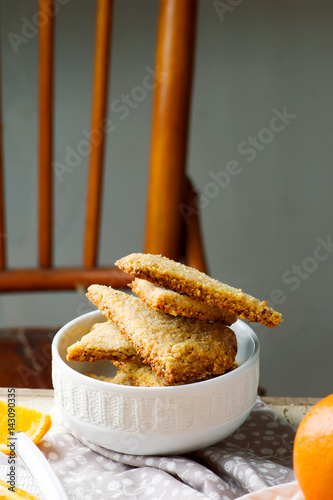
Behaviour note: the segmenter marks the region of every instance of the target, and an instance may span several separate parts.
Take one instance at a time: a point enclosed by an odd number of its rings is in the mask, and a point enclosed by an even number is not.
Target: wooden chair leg
[[[3,271],[6,267],[6,241],[5,212],[4,188],[3,167],[3,163],[2,140],[2,99],[1,76],[1,67],[0,70],[0,271]]]
[[[85,268],[90,269],[95,267],[97,262],[102,192],[103,169],[105,138],[105,121],[107,110],[107,104],[109,73],[113,3],[112,0],[97,0],[97,10],[95,44],[95,56],[91,126],[91,150],[89,162],[87,199],[86,204],[86,217],[84,243],[84,250],[83,263]]]
[[[152,134],[151,142],[150,169],[146,223],[145,252],[164,255],[175,260],[180,260],[182,218],[179,209],[179,205],[184,198],[186,154],[193,65],[196,12],[196,0],[161,0],[158,33],[156,60],[156,76],[153,105]]]
[[[186,265],[197,269],[207,274],[207,269],[200,223],[200,213],[196,202],[197,198],[197,194],[191,182],[187,179],[187,195],[186,204],[191,214],[184,223],[185,233],[185,261]]]
[[[54,56],[54,19],[52,13],[52,8],[53,0],[39,0],[39,8],[47,17],[47,21],[40,24],[39,33],[39,207],[38,211],[39,217],[39,263],[40,267],[45,269],[50,268],[52,264],[53,236],[52,232],[53,218],[53,198],[52,175],[53,137],[53,76],[54,68],[53,64]]]

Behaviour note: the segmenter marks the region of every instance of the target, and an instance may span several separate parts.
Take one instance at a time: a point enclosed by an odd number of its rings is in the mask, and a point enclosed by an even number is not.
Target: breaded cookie
[[[185,385],[183,384],[170,384],[166,383],[164,379],[156,374],[149,365],[145,364],[120,362],[113,363],[130,378],[133,386],[152,387],[169,387],[177,385]],[[229,369],[227,370],[228,372],[237,367],[237,363],[233,363]],[[206,380],[212,377],[211,373],[201,380]],[[189,381],[186,383],[196,382],[199,380],[195,380],[193,381]]]
[[[227,325],[233,324],[237,319],[237,315],[227,310],[206,304],[205,302],[183,295],[168,289],[154,285],[148,281],[140,279],[135,279],[129,286],[146,304],[155,309],[175,316],[179,315],[181,316],[190,317],[213,322],[220,322]]]
[[[151,387],[158,387],[167,386],[167,385],[163,378],[159,376],[153,371],[149,365],[145,364],[135,363],[119,362],[115,362],[115,365],[121,370],[117,373],[123,373],[127,378],[131,380],[131,384],[134,386]]]
[[[118,371],[114,377],[107,377],[102,375],[90,374],[85,374],[85,375],[98,380],[119,385],[132,385],[132,381],[125,371],[119,370]],[[127,364],[131,365],[131,362]],[[147,365],[142,365],[145,366]]]
[[[89,333],[83,336],[81,340],[70,346],[67,351],[67,359],[77,361],[86,361],[93,362],[99,360],[107,360],[111,361],[118,360],[125,360],[128,362],[141,362],[142,360],[135,350],[120,331],[116,324],[110,321],[94,324]]]
[[[274,310],[268,307],[265,301],[261,302],[257,299],[245,293],[240,289],[234,288],[222,283],[195,269],[161,256],[148,254],[137,253],[133,253],[117,261],[116,265],[125,272],[137,278],[145,279],[155,284],[180,293],[203,301],[210,305],[229,310],[242,318],[247,319],[252,322],[257,322],[270,327],[277,326],[282,320],[281,314]]]
[[[156,311],[148,306],[139,299],[106,286],[92,285],[88,288],[87,297],[110,319],[114,321],[138,353],[143,358],[143,362],[150,365],[154,371],[168,383],[185,383],[205,378],[208,374],[217,375],[224,373],[233,363],[237,350],[237,342],[234,332],[226,326],[220,323],[210,323],[195,319],[178,316],[174,317],[168,314]]]

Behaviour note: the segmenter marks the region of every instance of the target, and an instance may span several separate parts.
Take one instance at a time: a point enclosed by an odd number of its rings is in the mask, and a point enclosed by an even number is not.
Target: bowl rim
[[[256,362],[259,356],[260,348],[259,340],[253,329],[245,322],[239,319],[235,324],[239,322],[253,342],[253,352],[245,362],[236,369],[228,373],[221,374],[210,379],[186,384],[172,386],[158,387],[145,387],[110,384],[103,381],[89,377],[77,371],[65,363],[59,352],[59,345],[62,338],[66,331],[76,325],[81,321],[87,320],[94,317],[108,320],[98,309],[84,314],[73,319],[61,327],[54,337],[52,343],[52,363],[58,366],[68,377],[73,379],[77,382],[94,389],[103,389],[104,392],[127,392],[134,395],[152,395],[157,396],[161,394],[170,395],[170,390],[174,395],[178,395],[182,392],[196,392],[200,387],[200,391],[205,389],[212,389],[220,384],[223,380],[228,381],[242,376],[243,372],[251,368]]]

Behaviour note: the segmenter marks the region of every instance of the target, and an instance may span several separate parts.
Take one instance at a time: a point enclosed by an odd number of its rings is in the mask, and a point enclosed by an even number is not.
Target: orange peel
[[[19,488],[14,488],[15,492],[8,488],[11,488],[10,484],[9,484],[5,482],[0,479],[0,499],[15,500],[23,499],[28,500],[39,500],[39,498]]]
[[[20,406],[16,406],[12,408],[8,408],[8,404],[0,400],[0,451],[8,455],[10,454],[11,450],[9,446],[9,439],[14,432],[21,431],[25,432],[32,441],[37,444],[51,427],[52,423],[50,415],[28,407]]]
[[[293,455],[295,476],[307,500],[333,500],[332,484],[333,472],[333,394],[331,394],[312,407],[301,422],[297,430],[295,438]]]

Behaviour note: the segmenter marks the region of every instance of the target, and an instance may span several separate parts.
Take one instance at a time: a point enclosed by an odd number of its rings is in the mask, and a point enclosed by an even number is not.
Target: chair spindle
[[[50,268],[52,264],[52,247],[53,197],[52,174],[53,136],[53,70],[54,48],[53,36],[54,24],[52,10],[53,0],[39,0],[39,9],[40,17],[43,21],[39,24],[39,211],[39,264],[41,268]]]
[[[3,271],[6,267],[6,239],[5,216],[5,210],[4,189],[3,166],[3,160],[2,137],[2,111],[1,72],[1,67],[0,69],[0,271]]]
[[[156,86],[154,91],[148,202],[146,220],[145,252],[164,255],[178,261],[180,257],[182,218],[179,207],[185,196],[185,173],[187,142],[193,67],[197,1],[193,0],[161,0],[158,28],[156,59]]]
[[[102,192],[103,168],[105,133],[104,133],[107,108],[107,101],[109,74],[111,28],[112,10],[113,4],[112,0],[98,0],[97,5],[97,10],[95,44],[95,53],[94,76],[92,106],[91,132],[91,150],[90,154],[86,206],[86,218],[84,252],[84,268],[92,268],[96,265],[99,234],[99,227]]]

